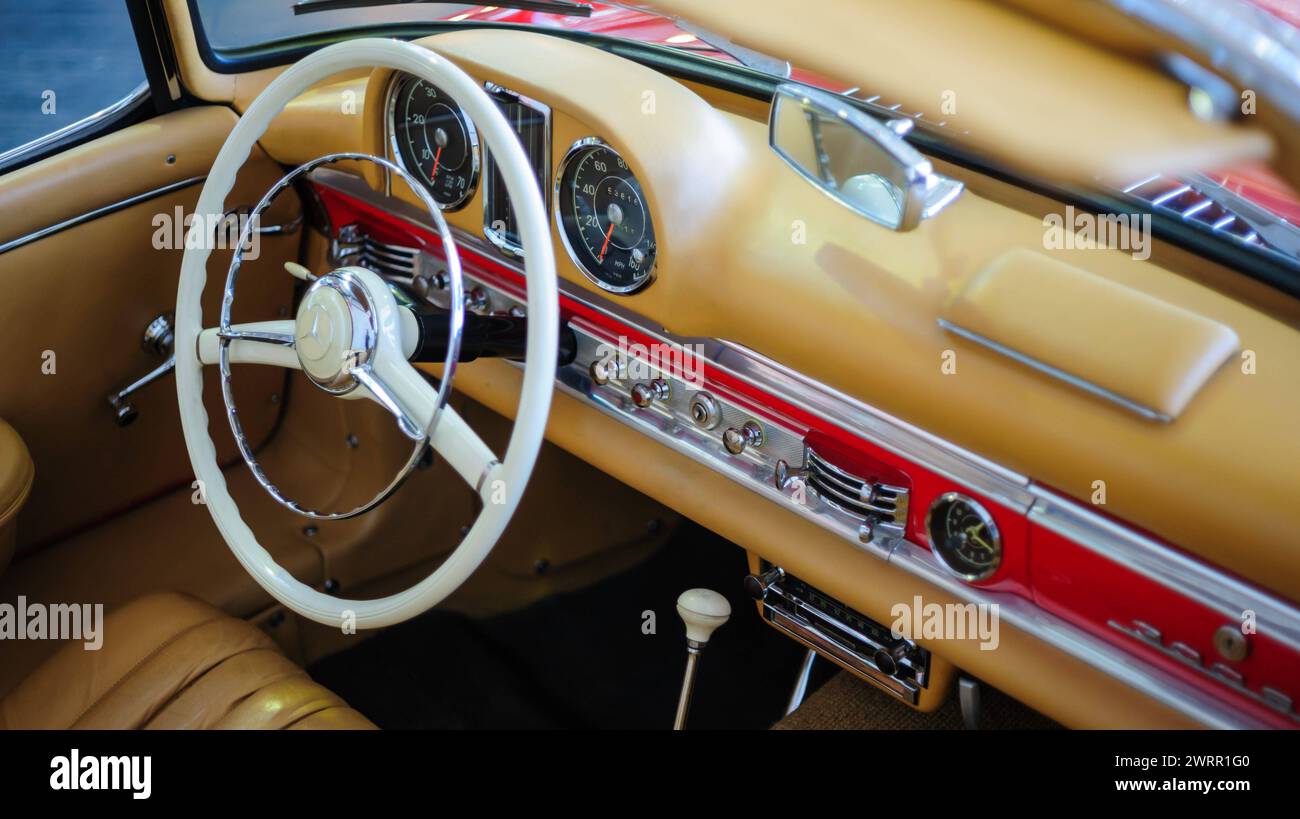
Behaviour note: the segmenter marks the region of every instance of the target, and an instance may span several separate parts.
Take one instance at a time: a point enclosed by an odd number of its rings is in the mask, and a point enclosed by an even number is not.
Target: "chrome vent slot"
[[[358,264],[382,275],[398,279],[408,280],[414,277],[417,271],[416,267],[419,248],[389,244],[378,241],[369,236],[364,236],[361,241]]]
[[[878,534],[890,537],[903,537],[908,513],[908,488],[875,482],[856,476],[833,464],[810,447],[805,447],[805,476],[808,483],[825,502],[871,526]]]
[[[1204,174],[1195,174],[1179,179],[1155,173],[1126,187],[1123,192],[1149,205],[1152,209],[1172,215],[1186,222],[1200,224],[1213,233],[1243,245],[1279,253],[1292,260],[1300,257],[1300,229]]]
[[[353,223],[340,228],[338,236],[331,242],[331,262],[338,266],[359,265],[399,284],[410,285],[415,277],[420,274],[420,260],[421,252],[419,248],[382,242],[366,234],[359,224]]]
[[[1164,175],[1156,174],[1127,187],[1123,191],[1158,209],[1177,216],[1183,220],[1199,222],[1217,233],[1231,238],[1243,244],[1262,245],[1263,241],[1247,222],[1210,197],[1185,182]]]

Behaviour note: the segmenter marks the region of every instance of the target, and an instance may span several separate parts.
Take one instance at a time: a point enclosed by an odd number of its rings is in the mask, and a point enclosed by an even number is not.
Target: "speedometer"
[[[432,84],[413,76],[403,76],[396,84],[390,97],[389,125],[392,148],[402,166],[425,183],[437,204],[444,210],[452,210],[462,206],[473,195],[478,178],[480,163],[478,138],[473,124],[454,100]]]
[[[631,293],[649,282],[655,264],[656,240],[648,206],[640,185],[621,155],[598,138],[586,138],[571,147],[561,165],[557,184],[555,209],[561,235],[572,259],[584,273],[603,289],[618,293]]]

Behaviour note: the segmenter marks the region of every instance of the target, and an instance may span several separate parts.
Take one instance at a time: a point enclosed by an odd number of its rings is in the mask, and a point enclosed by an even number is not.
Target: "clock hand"
[[[986,551],[992,551],[992,546],[981,538],[978,533],[979,529],[979,525],[974,525],[964,530],[964,533],[969,540],[977,544],[982,549]]]

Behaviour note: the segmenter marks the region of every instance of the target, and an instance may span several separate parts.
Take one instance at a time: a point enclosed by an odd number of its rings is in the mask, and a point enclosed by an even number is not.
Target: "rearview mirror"
[[[913,127],[912,119],[897,119],[885,125],[853,106],[843,97],[789,82],[777,87],[770,114],[770,147],[808,181],[850,209],[882,225],[898,231],[910,230],[954,201],[964,187],[962,183],[934,173],[932,163],[902,138]]]

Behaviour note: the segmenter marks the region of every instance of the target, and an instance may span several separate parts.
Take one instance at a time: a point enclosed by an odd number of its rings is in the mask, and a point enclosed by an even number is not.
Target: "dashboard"
[[[1294,611],[1272,593],[1300,598],[1300,577],[1287,549],[1296,507],[1269,500],[1290,478],[1285,409],[1292,386],[1262,375],[1248,411],[1259,423],[1229,440],[1220,431],[1247,411],[1247,398],[1224,376],[1208,383],[1191,412],[1164,430],[954,341],[935,320],[960,288],[1010,248],[1043,249],[1042,204],[955,166],[940,166],[969,189],[942,217],[903,234],[866,222],[810,186],[767,147],[766,104],[679,80],[611,54],[545,35],[517,32],[457,32],[422,41],[454,61],[494,95],[528,155],[549,212],[565,319],[578,337],[577,357],[561,368],[548,437],[593,464],[762,556],[757,575],[783,567],[799,580],[776,589],[812,588],[878,623],[916,588],[930,599],[999,603],[1008,624],[996,659],[960,641],[947,643],[923,671],[937,685],[953,662],[1066,723],[1150,722],[1150,697],[1202,724],[1235,724],[1202,689],[1229,686],[1253,719],[1295,722],[1290,701],[1280,715],[1277,685],[1300,642]],[[472,310],[519,315],[527,265],[511,235],[509,196],[493,183],[490,153],[452,98],[412,79],[379,69],[313,90],[284,112],[262,142],[271,155],[289,164],[341,149],[386,155],[417,176],[435,198],[461,246]],[[415,195],[362,166],[317,182],[341,246],[344,228],[361,224],[369,257],[436,302],[438,254]],[[1181,273],[1116,254],[1069,254],[1078,267],[1230,325],[1259,348],[1288,356],[1295,332]],[[1214,669],[1213,635],[1225,602],[1268,614],[1280,638],[1258,641],[1239,682]],[[457,388],[509,416],[517,375],[506,362],[480,361],[457,372]],[[612,377],[598,351],[618,346],[673,354],[639,375]],[[1185,503],[1208,482],[1238,487],[1234,509]],[[1242,516],[1258,521],[1259,549],[1233,548]],[[365,97],[361,117],[332,117],[344,90]],[[1084,504],[1098,475],[1105,477],[1111,501],[1100,513]],[[1142,705],[1124,713],[1118,691],[1143,691]],[[1238,586],[1216,566],[1256,580],[1257,587]],[[1080,686],[1110,656],[1101,684]],[[949,375],[942,364],[954,351],[960,365]],[[795,502],[801,482],[816,502]],[[929,707],[924,689],[913,704]]]

